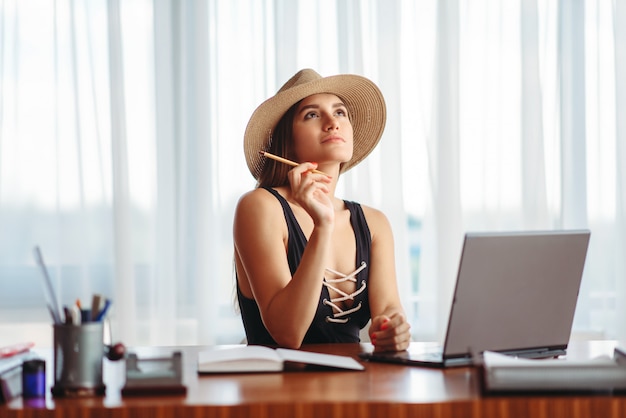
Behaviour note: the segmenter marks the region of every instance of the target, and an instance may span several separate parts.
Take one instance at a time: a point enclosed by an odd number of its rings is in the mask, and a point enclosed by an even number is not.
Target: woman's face
[[[294,151],[298,162],[316,162],[320,164],[335,162],[341,163],[349,161],[352,157],[353,151],[353,129],[348,114],[347,107],[336,95],[323,93],[310,96],[302,100],[295,113],[293,123],[293,139]]]

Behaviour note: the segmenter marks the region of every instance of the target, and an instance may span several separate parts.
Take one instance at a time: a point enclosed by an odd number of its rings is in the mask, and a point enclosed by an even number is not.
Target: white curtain
[[[576,335],[626,339],[623,322],[626,297],[626,199],[626,80],[626,8],[622,3],[597,0],[521,0],[506,2],[491,0],[323,0],[310,2],[287,0],[0,0],[0,344],[26,339],[50,343],[50,322],[31,248],[40,245],[61,304],[88,301],[95,292],[112,299],[111,324],[114,337],[128,344],[206,344],[239,342],[244,334],[235,305],[231,230],[234,207],[240,195],[255,186],[245,164],[241,138],[253,108],[272,95],[296,70],[310,66],[321,74],[358,73],[374,80],[386,96],[388,116],[384,138],[370,158],[341,178],[339,190],[343,197],[383,209],[393,225],[400,289],[416,340],[438,340],[445,330],[463,233],[470,230],[591,228],[592,236],[574,327]]]

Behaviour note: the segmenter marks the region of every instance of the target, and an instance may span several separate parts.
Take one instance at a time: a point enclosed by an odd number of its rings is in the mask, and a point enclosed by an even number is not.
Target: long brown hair
[[[293,122],[296,111],[301,101],[299,101],[292,106],[282,117],[277,124],[270,136],[269,147],[266,151],[279,156],[292,160],[296,159],[292,138],[293,130]],[[257,187],[277,187],[289,184],[288,177],[288,173],[291,167],[287,165],[265,157],[265,159],[262,170],[257,181]]]

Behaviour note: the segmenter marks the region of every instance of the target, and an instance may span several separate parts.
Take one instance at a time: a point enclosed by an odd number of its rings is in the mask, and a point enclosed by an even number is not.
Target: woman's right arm
[[[300,264],[295,274],[291,276],[286,254],[287,230],[281,205],[271,194],[264,190],[258,189],[243,196],[237,205],[234,223],[234,239],[237,262],[238,278],[243,289],[249,288],[259,307],[263,322],[274,340],[281,346],[295,348],[300,346],[316,311],[332,235],[333,222],[318,222],[310,236]]]

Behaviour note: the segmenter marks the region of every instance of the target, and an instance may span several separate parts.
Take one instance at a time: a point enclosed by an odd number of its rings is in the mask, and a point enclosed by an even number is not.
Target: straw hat
[[[312,69],[303,69],[297,73],[279,89],[276,95],[263,102],[253,113],[247,125],[244,137],[244,151],[248,167],[254,178],[258,179],[262,170],[264,158],[258,152],[268,150],[271,134],[281,118],[291,106],[310,95],[322,93],[329,93],[337,95],[346,105],[351,117],[354,138],[353,153],[352,159],[343,165],[342,172],[349,170],[363,160],[375,147],[381,138],[386,120],[386,105],[382,94],[378,87],[371,81],[361,76],[348,74],[331,76],[323,78]]]

